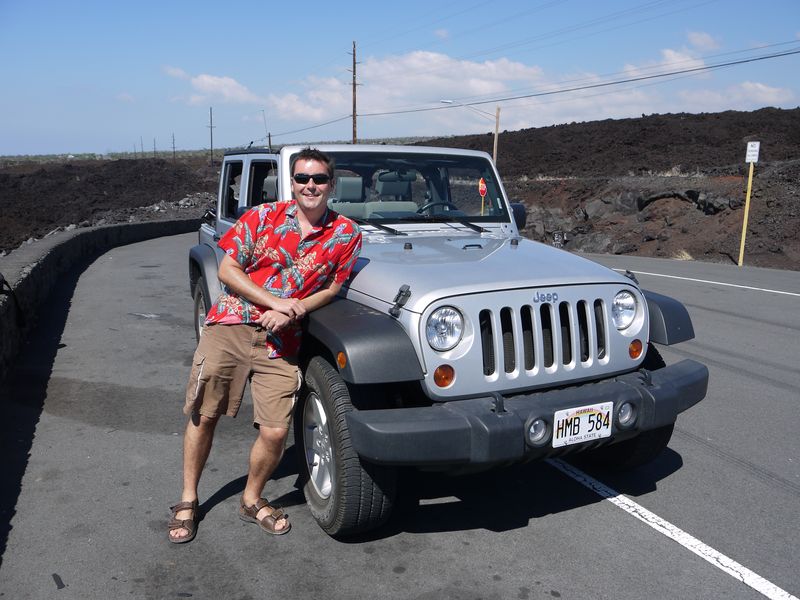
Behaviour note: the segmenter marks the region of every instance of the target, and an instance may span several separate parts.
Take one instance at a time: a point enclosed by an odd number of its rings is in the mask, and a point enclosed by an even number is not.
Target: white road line
[[[664,535],[677,542],[713,565],[772,600],[798,600],[798,598],[782,589],[728,557],[708,546],[701,541],[654,514],[625,496],[620,494],[582,471],[559,459],[546,459],[548,463],[596,493]]]
[[[726,283],[715,281],[706,280],[684,277],[662,274],[630,270],[630,272],[637,274],[668,278],[710,284],[746,289],[757,291],[761,291],[791,296],[800,297],[800,293],[777,290],[766,288],[762,288],[737,284]],[[626,269],[613,268],[613,270],[624,273]]]

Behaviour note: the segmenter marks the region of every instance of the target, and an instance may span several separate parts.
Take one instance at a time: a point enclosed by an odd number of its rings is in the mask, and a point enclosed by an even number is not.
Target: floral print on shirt
[[[331,210],[326,211],[320,226],[316,227],[303,239],[297,216],[297,204],[294,200],[259,205],[245,213],[218,242],[219,247],[240,264],[251,280],[277,297],[302,299],[319,290],[326,282],[343,283],[349,276],[361,249],[361,233],[354,222]],[[230,324],[255,323],[265,308],[258,306],[239,296],[223,285],[223,292],[212,306],[206,318],[206,324]],[[267,348],[270,357],[294,357],[299,349],[302,331],[298,324],[294,323],[279,332],[268,335]]]

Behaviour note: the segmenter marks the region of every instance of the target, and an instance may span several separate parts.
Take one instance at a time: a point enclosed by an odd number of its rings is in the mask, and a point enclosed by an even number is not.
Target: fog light
[[[547,424],[543,419],[537,418],[529,424],[527,431],[528,442],[532,445],[537,445],[546,439],[547,431]]]
[[[634,405],[628,402],[624,402],[620,407],[617,417],[619,425],[624,427],[628,426],[633,423],[635,419],[636,413]]]
[[[453,367],[449,365],[440,365],[434,372],[434,381],[437,386],[441,388],[448,387],[454,381],[455,375]]]
[[[630,358],[635,360],[639,358],[642,354],[643,346],[641,340],[635,339],[629,344],[629,354]]]

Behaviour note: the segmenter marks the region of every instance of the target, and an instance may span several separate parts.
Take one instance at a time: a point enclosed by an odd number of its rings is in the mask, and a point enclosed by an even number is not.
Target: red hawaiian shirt
[[[317,291],[331,278],[336,283],[343,283],[348,277],[361,250],[361,234],[357,225],[349,219],[331,210],[326,211],[320,226],[316,227],[303,239],[297,215],[297,203],[293,200],[265,204],[255,207],[244,214],[218,242],[219,247],[244,267],[245,273],[258,285],[280,298],[305,298]],[[243,324],[256,322],[265,309],[237,295],[223,285],[223,292],[211,308],[206,318],[206,324]],[[293,323],[277,333],[268,335],[267,349],[271,358],[297,355],[301,340],[301,327]]]

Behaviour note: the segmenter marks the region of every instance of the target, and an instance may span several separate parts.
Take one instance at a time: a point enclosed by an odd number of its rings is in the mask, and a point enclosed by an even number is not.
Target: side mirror
[[[216,212],[214,208],[207,208],[201,217],[201,223],[207,224],[211,226],[215,226],[216,220]]]
[[[519,202],[512,202],[511,205],[514,221],[517,227],[520,232],[524,229],[527,221],[527,213],[526,208],[524,204]]]

